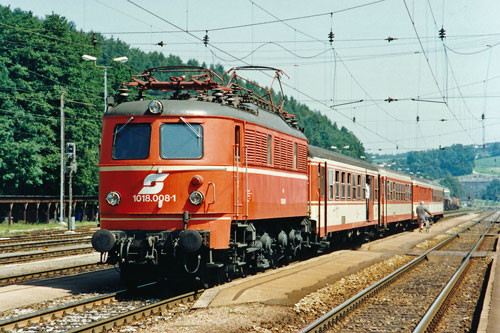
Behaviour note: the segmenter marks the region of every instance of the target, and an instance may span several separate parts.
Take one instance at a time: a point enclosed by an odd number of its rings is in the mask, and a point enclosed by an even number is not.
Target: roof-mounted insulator
[[[214,91],[213,96],[215,97],[215,101],[219,103],[222,103],[222,98],[224,94],[221,88],[215,88]]]
[[[231,91],[225,94],[225,100],[229,105],[233,105],[235,101],[235,96],[234,98],[235,94]]]
[[[125,101],[128,99],[129,95],[129,90],[126,85],[122,85],[119,89],[118,91],[118,95],[117,96],[120,103]]]
[[[445,40],[443,39],[446,38],[446,31],[443,26],[442,27],[439,31],[439,37],[441,40]]]
[[[208,30],[206,30],[206,34],[203,38],[203,42],[205,46],[206,48],[209,42]]]
[[[94,33],[92,39],[92,43],[95,50],[97,43],[97,39],[95,33]]]
[[[328,37],[330,45],[332,45],[335,35],[334,35],[333,31],[330,31],[328,35]]]
[[[162,41],[159,42],[155,44],[162,47],[167,44]]]

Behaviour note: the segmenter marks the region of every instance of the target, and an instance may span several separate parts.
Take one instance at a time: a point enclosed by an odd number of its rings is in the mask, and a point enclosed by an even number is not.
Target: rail
[[[298,332],[300,333],[313,332],[322,332],[329,327],[340,321],[345,314],[354,309],[362,302],[369,297],[388,286],[391,282],[395,280],[424,260],[425,260],[430,253],[443,247],[464,232],[474,226],[489,218],[494,212],[480,219],[475,220],[473,224],[462,229],[425,252],[421,255],[405,265],[368,287],[330,311]]]
[[[79,332],[105,332],[122,325],[136,321],[141,318],[160,313],[163,309],[167,309],[178,304],[195,300],[197,298],[200,291],[194,291],[185,294],[142,307],[105,319],[91,323],[85,326],[67,331],[72,333]]]
[[[127,294],[130,290],[122,290],[74,302],[68,304],[47,309],[8,319],[0,322],[0,332],[9,332],[30,325],[50,321],[54,318],[81,311],[87,311],[90,307],[110,302],[117,298]],[[156,313],[162,309],[184,302],[193,300],[198,296],[201,291],[198,290],[174,297],[129,311],[124,313],[91,323],[81,327],[70,330],[68,332],[92,332],[105,331],[111,328],[127,322],[129,320],[133,320],[139,315],[143,316]],[[137,289],[150,287],[158,283],[156,282],[140,285]]]
[[[483,241],[485,237],[489,232],[493,226],[494,220],[492,220],[490,225],[483,233],[480,238],[475,245],[469,252],[465,258],[462,264],[438,296],[419,323],[413,332],[416,333],[421,333],[426,332],[433,328],[437,325],[438,319],[438,315],[444,304],[454,288],[461,279],[466,271],[470,263],[470,260],[472,255]]]
[[[21,252],[12,252],[4,253],[0,254],[0,264],[10,264],[24,262],[28,261],[41,259],[45,259],[49,257],[55,257],[68,256],[82,254],[91,253],[95,251],[90,244],[80,245],[72,246],[51,248],[46,250],[37,250]]]
[[[32,272],[16,275],[0,277],[0,287],[2,286],[36,280],[52,278],[57,277],[65,277],[76,274],[85,273],[102,270],[111,269],[112,266],[107,266],[103,264],[95,262],[95,263],[78,265],[47,270]]]

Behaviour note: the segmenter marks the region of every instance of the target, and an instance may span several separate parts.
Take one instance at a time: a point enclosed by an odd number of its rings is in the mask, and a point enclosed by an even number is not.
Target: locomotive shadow
[[[103,293],[118,290],[121,286],[119,272],[112,268],[96,271],[83,273],[75,275],[50,278],[38,280],[22,282],[16,286],[36,287],[56,289],[75,295],[77,294],[94,292],[99,293]]]

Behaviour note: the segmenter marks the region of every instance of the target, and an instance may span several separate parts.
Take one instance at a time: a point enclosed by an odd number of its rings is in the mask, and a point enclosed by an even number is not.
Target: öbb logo
[[[162,190],[164,185],[164,181],[168,176],[170,174],[150,174],[145,177],[143,184],[144,186],[139,192],[139,194],[157,194]]]

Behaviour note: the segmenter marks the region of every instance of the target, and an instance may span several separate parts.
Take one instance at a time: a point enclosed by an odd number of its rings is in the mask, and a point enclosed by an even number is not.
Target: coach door
[[[320,235],[326,235],[327,231],[327,204],[326,197],[327,199],[326,192],[328,179],[327,181],[327,164],[326,162],[323,164],[319,162],[318,169],[318,225],[320,228]]]
[[[373,219],[373,206],[374,202],[373,185],[373,178],[374,177],[366,175],[365,191],[366,211],[366,220],[368,221],[372,221]]]
[[[376,179],[376,185],[377,191],[375,191],[377,203],[377,215],[379,226],[383,226],[384,224],[382,218],[381,208],[382,204],[382,192],[383,192],[381,180],[381,176],[377,174]]]

